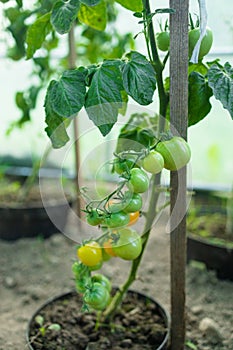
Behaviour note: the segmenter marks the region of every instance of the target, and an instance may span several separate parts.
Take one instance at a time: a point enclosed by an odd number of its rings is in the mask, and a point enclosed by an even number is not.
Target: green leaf
[[[102,0],[98,5],[92,7],[81,4],[80,9],[78,13],[78,17],[79,21],[89,26],[94,29],[101,31],[104,31],[106,27],[107,21],[107,9],[106,2]]]
[[[49,87],[49,103],[53,111],[57,114],[62,117],[68,117],[72,116],[80,111],[83,106],[85,101],[86,89],[85,78],[86,80],[87,70],[82,68],[77,69],[64,71],[59,81],[54,81]]]
[[[155,136],[157,133],[158,122],[158,118],[149,116],[147,113],[133,113],[130,117],[127,123],[123,127],[120,131],[117,142],[116,153],[124,152],[130,149],[137,152],[149,147],[154,143],[156,139]]]
[[[43,326],[44,322],[44,318],[40,315],[38,315],[35,317],[35,321],[39,326]]]
[[[211,88],[213,89],[213,93],[216,99],[220,100],[224,108],[227,109],[230,114],[232,119],[233,119],[233,69],[230,64],[229,62],[225,63],[224,67],[220,67],[216,64],[210,67],[210,68],[207,75],[208,79],[208,83]]]
[[[50,13],[46,13],[46,14],[40,17],[28,28],[26,38],[27,47],[26,54],[27,59],[28,59],[32,58],[34,54],[42,45],[48,33],[51,31],[52,27],[50,23]]]
[[[48,87],[46,96],[45,101],[45,107],[46,117],[45,121],[48,126],[47,126],[45,130],[47,134],[50,138],[52,143],[53,148],[60,148],[64,146],[69,140],[69,138],[67,134],[66,129],[65,123],[63,118],[54,112],[51,106],[51,101],[52,99],[50,95],[54,84],[56,84],[56,82],[55,81],[51,81],[49,87]]]
[[[100,3],[102,1],[100,0],[80,0],[80,2],[88,6],[94,6]]]
[[[61,330],[61,326],[59,324],[55,323],[52,324],[48,326],[48,329],[51,330],[56,331],[60,331]]]
[[[201,62],[196,63],[198,64],[189,63],[188,72],[188,74],[190,74],[194,71],[200,73],[205,76],[207,73],[209,68],[204,64]]]
[[[122,78],[121,73],[119,68],[121,64],[121,60],[110,60],[104,62],[100,67],[94,74],[91,81],[91,84],[86,97],[85,107],[87,111],[89,117],[99,129],[104,136],[108,134],[115,123],[116,123],[118,115],[118,111],[122,106],[122,96],[121,92],[123,91]]]
[[[62,0],[64,1],[60,0],[55,3],[55,4],[52,10],[51,18],[51,22],[56,31],[61,34],[68,33],[70,30],[74,21],[75,21],[80,5],[80,4],[79,0],[72,0],[68,1]]]
[[[132,10],[130,11],[140,12],[144,9],[143,8],[142,0],[116,0],[116,2],[117,2],[121,5],[127,9]]]
[[[23,4],[23,0],[16,0],[17,5],[21,8],[22,8]]]
[[[192,72],[189,76],[189,86],[188,115],[188,124],[189,126],[193,125],[197,123],[205,117],[209,113],[211,109],[211,105],[209,99],[213,94],[212,89],[208,86],[208,82],[203,75],[197,72]]]
[[[123,78],[123,84],[126,91],[135,101],[142,105],[147,105],[151,103],[156,86],[156,78],[154,70],[151,64],[147,61],[146,57],[135,51],[130,51],[132,52],[126,55],[128,59],[124,64],[122,68]]]

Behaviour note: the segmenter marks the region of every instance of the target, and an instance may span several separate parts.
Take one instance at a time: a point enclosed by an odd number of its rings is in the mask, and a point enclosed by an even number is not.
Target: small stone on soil
[[[199,324],[199,329],[208,340],[210,342],[213,344],[215,344],[222,343],[222,339],[223,339],[222,335],[219,329],[219,327],[213,319],[206,317],[201,320]]]
[[[4,281],[4,283],[5,287],[10,289],[15,287],[17,283],[15,279],[13,277],[9,276],[7,276]]]

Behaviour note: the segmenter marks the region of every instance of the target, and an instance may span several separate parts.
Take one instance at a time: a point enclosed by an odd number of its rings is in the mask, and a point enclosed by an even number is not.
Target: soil
[[[84,350],[92,348],[106,350],[110,349],[115,350],[123,350],[126,348],[131,348],[135,350],[141,350],[142,346],[146,350],[153,350],[162,344],[167,334],[166,324],[164,318],[159,314],[161,312],[155,303],[150,302],[148,298],[143,298],[135,293],[129,291],[123,302],[121,307],[115,316],[113,322],[114,326],[109,327],[105,324],[96,329],[96,322],[97,320],[96,313],[91,312],[85,313],[81,311],[82,305],[81,297],[74,292],[57,299],[47,305],[43,309],[39,311],[39,317],[43,317],[43,325],[48,325],[45,334],[41,335],[40,326],[36,321],[32,322],[30,329],[30,339],[33,349],[38,350]],[[47,329],[50,326],[56,323],[61,327],[60,331]]]
[[[25,334],[28,322],[32,315],[47,299],[74,289],[74,282],[72,278],[71,266],[75,258],[75,249],[76,243],[62,234],[56,234],[44,240],[39,237],[18,240],[13,242],[0,241],[0,350],[22,350],[27,348]],[[213,271],[207,271],[201,263],[191,263],[187,268],[186,282],[187,328],[186,336],[187,342],[186,350],[233,350],[233,335],[232,331],[233,317],[233,282],[218,280]],[[170,307],[169,252],[169,235],[164,231],[168,219],[165,211],[154,228],[138,274],[138,278],[132,287],[156,299],[169,311]],[[113,258],[103,266],[101,270],[107,277],[112,278],[115,285],[123,282],[130,266],[128,262]],[[69,228],[81,240],[86,233],[81,234],[82,230],[70,220],[68,224]],[[206,318],[211,319],[213,325],[207,330],[203,331],[202,323]],[[147,348],[142,345],[142,350]]]

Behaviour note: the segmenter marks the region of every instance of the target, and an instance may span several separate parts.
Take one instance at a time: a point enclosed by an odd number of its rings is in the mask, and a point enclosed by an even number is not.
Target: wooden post
[[[186,210],[186,167],[178,171],[171,172],[171,177],[170,181],[171,189],[171,217],[170,222],[171,246],[170,250],[171,262],[171,350],[180,350],[184,349],[185,343],[185,279],[186,257],[186,218],[185,214]],[[170,0],[170,8],[175,9],[175,13],[170,15],[170,116],[171,126],[173,133],[178,134],[186,139],[187,135],[188,95],[188,24],[189,4],[189,0]]]
[[[80,150],[78,138],[79,133],[78,132],[78,121],[76,117],[75,117],[73,121],[74,138],[75,138],[74,144],[75,148],[74,150],[75,152],[75,176],[76,186],[77,190],[78,190],[80,186],[79,184],[80,180],[80,176],[78,177],[80,165]],[[74,26],[73,25],[68,35],[69,52],[68,53],[68,61],[69,69],[73,69],[76,68],[76,57],[77,59],[75,44],[74,30]],[[79,196],[77,196],[77,214],[80,219],[81,217],[81,201]]]

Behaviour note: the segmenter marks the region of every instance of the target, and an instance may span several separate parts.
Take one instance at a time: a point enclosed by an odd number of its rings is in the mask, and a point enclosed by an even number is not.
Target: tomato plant
[[[170,114],[172,101],[170,88],[174,79],[165,78],[164,74],[174,41],[170,45],[169,30],[154,34],[154,21],[157,14],[175,16],[175,9],[169,8],[150,10],[150,0],[125,1],[111,1],[112,5],[117,2],[133,13],[141,28],[134,38],[144,35],[146,54],[129,47],[120,54],[102,55],[101,58],[75,67],[73,63],[58,76],[58,71],[47,87],[44,105],[45,111],[46,132],[54,148],[64,147],[69,140],[69,124],[83,108],[88,118],[98,129],[103,137],[109,134],[118,120],[118,114],[126,114],[128,103],[131,98],[136,105],[147,106],[151,105],[157,93],[158,103],[152,112],[137,112],[125,117],[125,123],[119,134],[113,160],[111,164],[117,184],[114,190],[101,199],[89,200],[85,209],[87,222],[96,233],[89,242],[85,241],[77,248],[77,261],[73,266],[76,289],[82,294],[83,302],[91,308],[102,311],[100,319],[105,324],[111,324],[113,317],[130,285],[135,281],[142,256],[146,248],[154,221],[154,217],[159,210],[158,206],[161,187],[161,172],[164,168],[173,171],[181,169],[189,162],[191,155],[189,145],[182,137],[170,135],[175,126],[171,124]],[[26,42],[28,58],[45,49],[48,43],[55,45],[53,39],[74,29],[76,23],[85,23],[86,39],[90,38],[90,52],[95,53],[92,44],[97,49],[99,45],[94,45],[97,33],[103,32],[107,26],[108,11],[111,6],[106,6],[107,1],[95,0],[61,1],[49,2],[46,7],[34,12],[35,22],[30,17]],[[229,97],[233,88],[232,68],[230,63],[223,64],[216,60],[207,64],[203,60],[212,45],[212,32],[208,28],[199,52],[199,62],[191,63],[186,62],[188,67],[188,115],[177,115],[177,126],[183,125],[182,134],[186,136],[186,120],[188,116],[188,125],[192,126],[207,116],[211,108],[210,98],[214,95],[233,116],[233,106]],[[112,257],[131,261],[131,270],[125,282],[110,301],[110,286],[104,278],[93,274],[93,270],[99,269],[103,263],[113,261]],[[129,227],[131,218],[135,215],[138,221],[144,201],[148,202],[147,211],[141,213],[146,225],[138,232]],[[190,57],[199,36],[199,30],[192,28],[189,34],[189,53]],[[158,49],[166,52],[161,58],[158,54]],[[22,6],[22,1],[17,1],[18,6]],[[80,191],[87,199],[85,191]],[[100,43],[105,44],[104,38]]]

